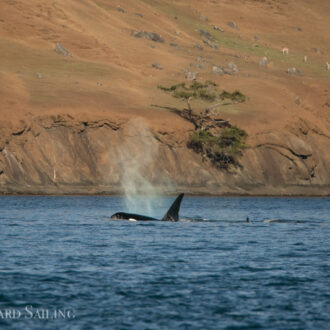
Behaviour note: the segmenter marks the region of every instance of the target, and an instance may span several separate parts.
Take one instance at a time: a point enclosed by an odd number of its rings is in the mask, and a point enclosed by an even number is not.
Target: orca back
[[[114,214],[111,217],[111,219],[120,220],[131,220],[146,221],[150,221],[157,220],[157,219],[143,215],[136,214],[130,213],[119,212]]]
[[[182,192],[176,199],[171,206],[165,215],[162,219],[162,221],[170,221],[175,222],[179,220],[179,212],[182,199],[184,195]]]

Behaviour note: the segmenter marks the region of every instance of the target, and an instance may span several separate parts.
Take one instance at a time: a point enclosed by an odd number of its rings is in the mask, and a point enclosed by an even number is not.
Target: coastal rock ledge
[[[0,121],[0,194],[119,194],[124,192],[125,185],[133,183],[138,192],[147,183],[166,195],[182,191],[189,194],[232,195],[297,195],[330,196],[330,155],[323,152],[329,144],[329,137],[313,129],[299,134],[299,128],[294,128],[285,136],[270,132],[249,137],[248,144],[240,159],[240,166],[232,167],[227,170],[219,170],[207,159],[186,146],[192,129],[185,129],[181,132],[150,127],[142,120],[131,121],[102,119],[93,121],[77,119],[69,115],[38,116],[15,126]]]

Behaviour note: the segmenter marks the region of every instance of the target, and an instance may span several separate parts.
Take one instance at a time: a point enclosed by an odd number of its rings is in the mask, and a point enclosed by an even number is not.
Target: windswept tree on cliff
[[[158,88],[187,103],[187,109],[180,110],[176,109],[172,109],[182,117],[194,124],[195,128],[194,132],[190,135],[187,145],[196,152],[202,154],[203,159],[209,159],[214,165],[220,169],[229,169],[230,165],[239,166],[238,158],[242,155],[242,151],[246,146],[247,133],[236,126],[232,126],[227,120],[223,120],[217,116],[212,115],[210,109],[219,106],[244,102],[246,98],[244,94],[237,90],[231,93],[224,90],[220,91],[217,84],[208,80],[204,84],[195,81],[188,86],[184,83],[175,84],[169,87],[158,86]],[[191,102],[198,99],[208,102],[218,102],[208,107],[202,112],[198,114],[192,111]]]

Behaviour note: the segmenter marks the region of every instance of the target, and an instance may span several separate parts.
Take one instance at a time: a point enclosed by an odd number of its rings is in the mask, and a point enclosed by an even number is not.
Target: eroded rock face
[[[187,142],[191,130],[179,137],[171,130],[150,130],[145,122],[114,122],[108,119],[93,121],[83,121],[65,115],[61,116],[49,116],[34,118],[30,123],[22,122],[16,127],[1,122],[0,129],[0,193],[87,193],[122,193],[126,185],[136,182],[138,187],[143,180],[158,187],[160,191],[167,193],[179,191],[190,193],[219,194],[289,194],[330,195],[330,156],[322,152],[329,143],[329,137],[310,130],[305,134],[299,134],[298,130],[282,136],[278,133],[265,133],[251,138],[250,145],[244,152],[240,160],[240,166],[224,171],[218,170],[207,160],[187,147]]]

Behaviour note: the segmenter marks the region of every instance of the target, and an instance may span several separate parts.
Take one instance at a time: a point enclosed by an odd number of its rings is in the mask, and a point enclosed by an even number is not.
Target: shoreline
[[[330,185],[320,185],[309,186],[293,185],[279,186],[263,185],[265,186],[257,185],[253,186],[249,185],[244,185],[238,186],[222,184],[223,185],[201,186],[194,186],[183,184],[174,184],[170,186],[154,184],[153,189],[146,193],[142,188],[136,190],[136,196],[174,196],[183,192],[186,196],[213,197],[236,197],[255,198],[259,197],[266,198],[330,198]],[[27,185],[7,184],[0,187],[0,196],[125,196],[125,191],[121,186],[115,185],[87,184],[88,185],[80,184],[34,185]]]
[[[185,197],[193,197],[216,198],[319,198],[330,199],[330,194],[236,194],[230,193],[226,194],[204,193],[189,193],[184,192]],[[6,193],[0,192],[0,198],[3,197],[125,197],[125,193],[111,193],[107,192],[93,193],[62,193],[45,193],[37,192],[33,193],[15,192]],[[176,196],[179,192],[175,193],[164,193],[153,195],[142,195],[137,194],[136,196],[152,197],[156,196],[167,197],[171,197]]]

